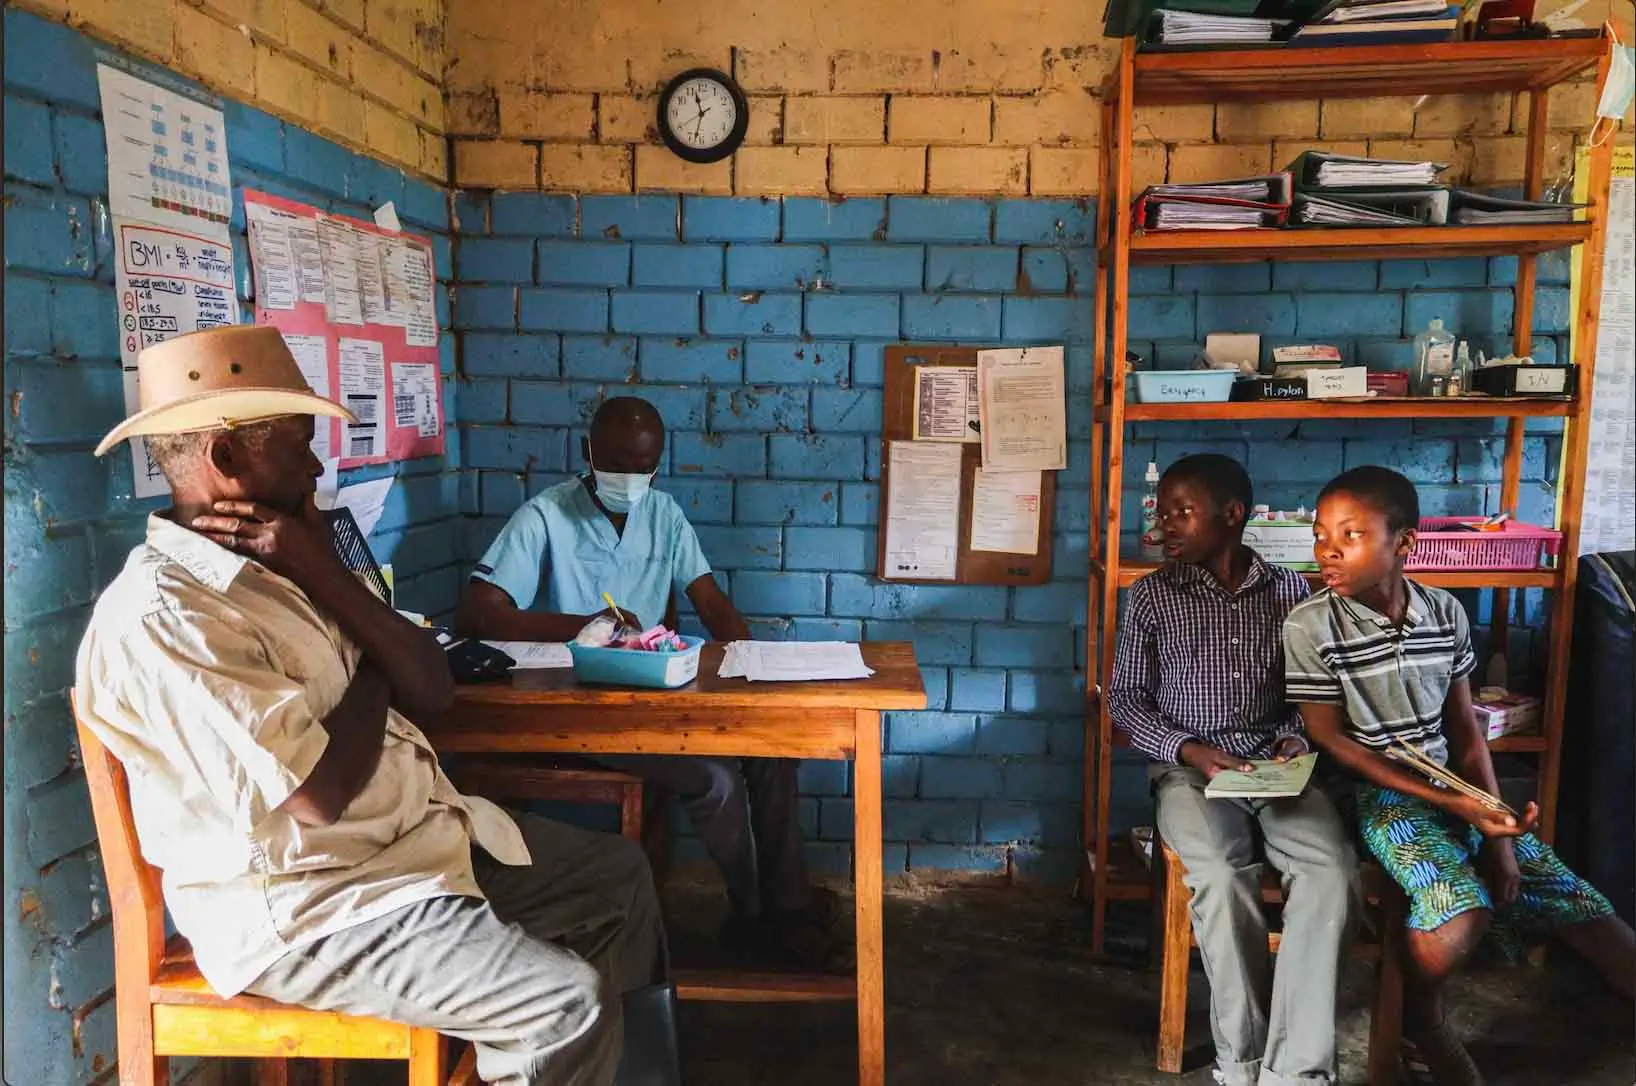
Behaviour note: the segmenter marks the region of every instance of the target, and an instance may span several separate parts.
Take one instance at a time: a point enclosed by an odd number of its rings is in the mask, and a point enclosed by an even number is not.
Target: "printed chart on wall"
[[[1584,497],[1579,552],[1583,554],[1636,549],[1636,155],[1630,147],[1616,147],[1614,151],[1590,419],[1587,436]],[[1581,149],[1576,171],[1576,200],[1583,200],[1588,172],[1586,153]],[[1576,250],[1572,292],[1577,313],[1580,285],[1578,255]]]
[[[256,322],[279,327],[313,389],[349,408],[359,421],[320,420],[313,447],[320,460],[338,459],[341,468],[440,454],[444,448],[444,422],[441,396],[432,250],[424,239],[247,189],[245,203],[252,267],[256,278]]]
[[[233,255],[228,225],[232,206],[223,115],[214,104],[192,96],[188,88],[166,86],[108,62],[97,65],[109,163],[109,190],[116,258],[115,275],[126,412],[138,411],[140,397],[136,360],[142,349],[180,334],[238,322]],[[131,441],[136,498],[165,495],[169,488],[141,438]]]

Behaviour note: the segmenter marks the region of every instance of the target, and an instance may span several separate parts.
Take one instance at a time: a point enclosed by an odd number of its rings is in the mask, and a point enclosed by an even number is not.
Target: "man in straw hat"
[[[164,873],[164,899],[206,978],[223,997],[245,991],[312,1008],[388,1018],[473,1040],[483,1080],[508,1086],[613,1082],[624,1035],[621,995],[652,985],[663,970],[663,934],[650,874],[639,848],[625,840],[506,811],[453,789],[412,718],[447,710],[453,698],[449,668],[435,640],[382,602],[341,564],[313,497],[321,466],[310,450],[315,416],[356,421],[345,408],[313,394],[276,329],[241,325],[180,336],[140,354],[141,409],[103,439],[99,456],[127,437],[143,435],[172,487],[174,508],[150,517],[146,538],[97,603],[77,660],[77,702],[84,719],[126,768],[142,851]]]

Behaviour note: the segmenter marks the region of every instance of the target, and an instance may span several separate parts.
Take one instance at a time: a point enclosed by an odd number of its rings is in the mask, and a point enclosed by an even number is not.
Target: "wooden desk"
[[[862,1086],[881,1086],[885,1080],[885,1053],[880,712],[926,708],[921,675],[910,643],[882,642],[862,645],[864,660],[876,673],[867,680],[801,683],[757,683],[717,677],[723,646],[707,645],[703,650],[698,680],[676,691],[580,686],[569,668],[516,672],[508,682],[461,687],[451,714],[423,729],[437,750],[448,753],[625,753],[781,757],[854,761],[855,907],[857,949],[857,979],[823,978],[803,985],[802,978],[779,974],[704,984],[677,977],[683,996],[756,1000],[813,1000],[856,997],[859,1027],[859,1081]]]

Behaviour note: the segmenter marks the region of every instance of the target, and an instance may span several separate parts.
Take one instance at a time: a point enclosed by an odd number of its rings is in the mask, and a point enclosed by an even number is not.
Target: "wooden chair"
[[[1196,944],[1188,907],[1190,892],[1184,883],[1185,869],[1177,853],[1155,833],[1153,863],[1156,938],[1154,942],[1161,976],[1160,1007],[1156,1066],[1160,1071],[1179,1073],[1182,1069],[1191,950]],[[1372,1086],[1393,1086],[1398,1080],[1398,1053],[1401,1030],[1403,986],[1400,956],[1406,902],[1400,889],[1375,864],[1365,863],[1362,868],[1365,897],[1379,904],[1380,943],[1359,945],[1358,951],[1378,958],[1376,991],[1372,1011],[1368,1061],[1368,1080]],[[1276,873],[1269,870],[1263,878],[1263,900],[1270,904],[1282,903],[1282,892]],[[1278,951],[1281,932],[1269,932],[1269,950]]]
[[[543,801],[617,806],[620,810],[620,834],[640,843],[644,837],[644,783],[637,777],[576,762],[571,759],[554,757],[463,755],[450,767],[452,780],[461,792],[481,796],[496,802]]]
[[[114,935],[119,1079],[121,1086],[164,1086],[169,1083],[169,1056],[255,1058],[260,1086],[286,1086],[290,1059],[340,1060],[347,1059],[403,1060],[408,1063],[408,1086],[444,1086],[448,1079],[444,1040],[437,1032],[376,1019],[308,1010],[249,995],[222,998],[213,992],[197,968],[186,940],[178,936],[167,944],[160,872],[143,859],[136,834],[125,771],[76,714],[76,723],[110,899]],[[335,1082],[337,1069],[331,1063],[322,1068],[325,1081]],[[469,1083],[477,1080],[466,1070],[471,1054],[460,1068]]]

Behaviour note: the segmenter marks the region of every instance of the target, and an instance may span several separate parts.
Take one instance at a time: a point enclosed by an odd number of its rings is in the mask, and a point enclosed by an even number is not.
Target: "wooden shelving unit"
[[[1532,587],[1552,591],[1543,729],[1541,735],[1499,738],[1490,749],[1538,756],[1542,835],[1550,837],[1554,825],[1579,533],[1589,396],[1573,400],[1481,398],[1341,400],[1204,404],[1139,404],[1125,402],[1128,280],[1132,265],[1337,260],[1428,259],[1506,255],[1518,256],[1513,336],[1518,354],[1530,351],[1538,254],[1584,245],[1575,335],[1581,390],[1592,387],[1612,141],[1591,152],[1589,187],[1592,204],[1583,221],[1560,225],[1202,231],[1132,233],[1133,108],[1140,105],[1278,101],[1291,99],[1525,92],[1528,96],[1525,192],[1538,199],[1543,187],[1548,92],[1552,86],[1594,67],[1605,82],[1611,55],[1609,40],[1598,37],[1504,42],[1455,42],[1413,45],[1142,53],[1126,38],[1117,69],[1102,89],[1103,137],[1093,375],[1093,448],[1090,496],[1089,588],[1086,660],[1096,679],[1087,682],[1084,815],[1085,869],[1081,883],[1093,910],[1093,952],[1103,950],[1106,902],[1148,898],[1149,874],[1125,840],[1110,840],[1108,820],[1115,735],[1100,692],[1111,682],[1119,592],[1155,567],[1123,560],[1119,552],[1125,426],[1131,422],[1329,418],[1505,418],[1508,424],[1500,505],[1514,510],[1519,492],[1525,426],[1529,417],[1566,419],[1557,512],[1564,538],[1558,567],[1524,572],[1433,572],[1414,574],[1422,582],[1447,588],[1493,590],[1494,643],[1505,644],[1510,591]]]

